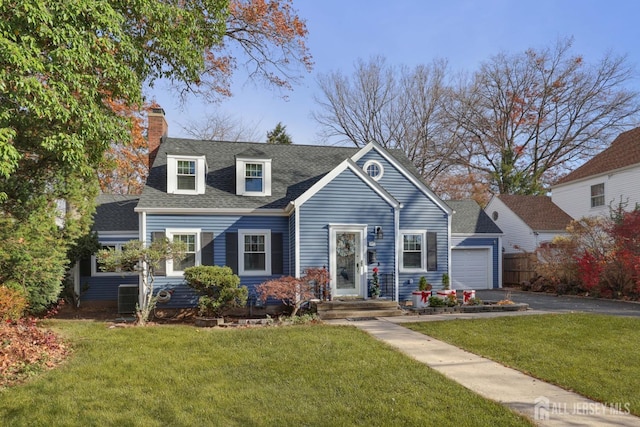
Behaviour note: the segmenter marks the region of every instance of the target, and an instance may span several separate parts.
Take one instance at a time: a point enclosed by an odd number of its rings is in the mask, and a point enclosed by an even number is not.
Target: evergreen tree
[[[279,122],[276,126],[272,131],[267,132],[267,143],[272,144],[291,145],[292,143],[291,137],[287,134],[286,130],[286,126]]]

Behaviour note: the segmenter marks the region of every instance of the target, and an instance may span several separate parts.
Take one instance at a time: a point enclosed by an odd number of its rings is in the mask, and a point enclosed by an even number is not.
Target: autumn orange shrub
[[[2,285],[0,288],[0,319],[3,322],[14,322],[23,317],[28,304],[26,296],[22,291]]]

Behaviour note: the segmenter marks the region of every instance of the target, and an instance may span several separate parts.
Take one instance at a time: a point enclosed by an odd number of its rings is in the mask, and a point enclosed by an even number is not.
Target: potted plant
[[[472,304],[472,302],[469,302],[475,300],[475,290],[464,290],[462,291],[463,295],[463,304]]]
[[[373,270],[373,274],[370,289],[371,298],[373,299],[377,299],[380,295],[381,291],[379,281],[379,277],[378,273],[379,271],[378,267],[374,267]]]
[[[451,294],[455,298],[457,297],[456,292],[456,290],[454,290],[450,289],[450,278],[448,274],[449,273],[443,273],[442,278],[442,289],[438,291],[437,291],[436,295],[442,299],[447,299]]]
[[[412,291],[412,303],[413,307],[418,308],[423,308],[429,306],[429,298],[431,297],[431,293],[432,285],[427,281],[426,277],[422,276],[419,280],[419,284],[418,291]]]
[[[199,314],[200,318],[196,318],[196,326],[216,326],[224,323],[223,312],[227,309],[235,307],[240,307],[245,305],[248,297],[248,291],[246,286],[240,286],[240,278],[232,272],[231,268],[218,266],[195,266],[185,269],[184,274],[185,279],[188,285],[200,294],[198,302]]]
[[[450,288],[450,278],[448,274],[449,273],[443,273],[442,277],[442,281],[443,289],[445,290],[449,290]]]

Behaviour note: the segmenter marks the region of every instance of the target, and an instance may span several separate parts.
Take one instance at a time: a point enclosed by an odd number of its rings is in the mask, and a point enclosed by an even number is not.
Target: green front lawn
[[[498,404],[484,399],[444,377],[426,366],[403,355],[355,328],[318,325],[243,329],[201,329],[190,326],[160,326],[144,328],[108,328],[101,322],[56,320],[48,324],[69,338],[75,348],[73,356],[61,367],[38,376],[25,384],[0,390],[0,425],[21,426],[87,426],[201,426],[205,425],[238,426],[306,425],[319,426],[356,425],[403,426],[446,425],[457,426],[512,425],[531,425],[527,421]]]
[[[640,416],[640,319],[587,314],[561,314],[559,315],[521,316],[474,320],[463,320],[406,324],[408,328],[447,342],[501,363],[601,402],[616,405],[629,404],[632,413]]]

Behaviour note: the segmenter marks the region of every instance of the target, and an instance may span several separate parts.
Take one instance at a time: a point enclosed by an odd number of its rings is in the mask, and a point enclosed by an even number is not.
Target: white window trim
[[[169,229],[166,229],[165,234],[167,238],[170,242],[173,242],[173,237],[176,235],[190,235],[194,234],[196,236],[195,243],[196,252],[195,253],[195,266],[201,265],[201,229],[179,228],[173,228]],[[184,272],[183,270],[173,270],[173,260],[169,258],[166,262],[166,276],[183,276]]]
[[[370,160],[366,162],[365,163],[363,167],[363,171],[371,178],[376,181],[380,180],[384,174],[384,169],[382,165],[379,161],[375,160]],[[380,173],[375,177],[370,176],[367,169],[370,165],[374,165],[378,167],[380,171]]]
[[[190,195],[205,194],[206,161],[205,156],[170,155],[168,153],[167,158],[167,193],[172,194],[186,194]],[[177,166],[178,160],[185,161],[194,161],[196,165],[196,186],[195,190],[183,190],[177,188]]]
[[[399,231],[400,243],[400,258],[398,263],[401,273],[406,273],[427,272],[427,262],[426,258],[427,254],[427,230],[405,230],[403,229]],[[421,268],[404,268],[404,235],[417,234],[422,235],[421,260]]]
[[[240,229],[238,232],[238,274],[241,276],[271,276],[271,229]],[[252,270],[246,271],[244,267],[244,235],[265,235],[265,271],[260,271]]]
[[[594,184],[590,186],[590,199],[589,203],[591,209],[600,209],[605,206],[605,183],[603,182],[599,182],[601,183]],[[593,188],[597,186],[602,186],[603,193],[600,195],[592,196]],[[599,198],[601,197],[604,203],[597,205],[594,206],[594,200],[595,198]]]
[[[272,163],[271,159],[262,159],[236,158],[236,194],[246,196],[271,196],[272,193],[271,188]],[[259,192],[245,190],[245,168],[246,164],[261,164],[263,171],[263,189]]]
[[[131,271],[133,272],[125,271],[126,272],[119,271],[111,272],[101,271],[97,269],[97,255],[93,254],[91,257],[91,276],[100,276],[104,277],[109,276],[131,276],[138,275],[138,271]],[[128,242],[126,241],[118,241],[114,242],[99,242],[100,247],[107,246],[114,246],[117,251],[121,251],[123,246]]]

